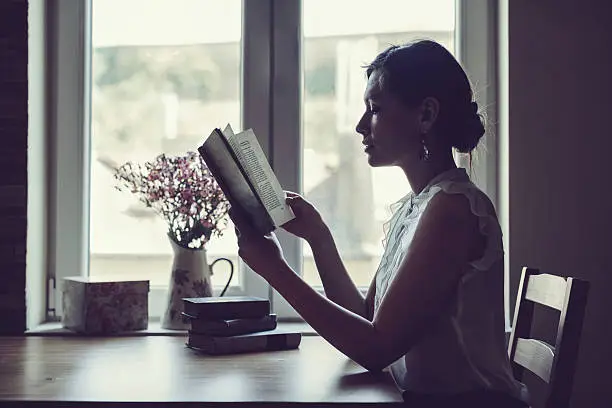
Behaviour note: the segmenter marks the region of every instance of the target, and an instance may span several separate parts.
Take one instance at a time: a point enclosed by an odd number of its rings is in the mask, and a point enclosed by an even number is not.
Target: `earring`
[[[430,152],[426,144],[424,136],[421,140],[422,148],[421,156],[421,160],[426,161],[428,161],[430,158]]]

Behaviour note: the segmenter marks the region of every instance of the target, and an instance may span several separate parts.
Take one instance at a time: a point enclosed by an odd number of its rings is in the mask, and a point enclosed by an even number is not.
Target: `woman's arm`
[[[313,252],[315,263],[321,279],[327,298],[354,313],[371,321],[371,315],[368,311],[365,299],[349,275],[341,259],[332,235],[327,227],[324,232],[308,242]]]
[[[375,371],[381,370],[405,354],[419,340],[426,329],[446,308],[467,265],[482,253],[484,244],[478,228],[476,217],[471,213],[467,199],[459,195],[437,194],[431,201],[422,217],[410,247],[373,320],[369,320],[338,305],[316,292],[284,263],[277,264],[278,270],[265,275],[269,282],[319,334],[340,351],[367,369]]]
[[[312,249],[316,266],[322,282],[326,295],[329,299],[354,313],[371,320],[372,315],[367,313],[366,302],[350,277],[341,259],[329,228],[315,207],[300,195],[293,192],[287,191],[287,203],[292,209],[295,215],[294,219],[283,225],[283,228],[293,234],[306,240]]]

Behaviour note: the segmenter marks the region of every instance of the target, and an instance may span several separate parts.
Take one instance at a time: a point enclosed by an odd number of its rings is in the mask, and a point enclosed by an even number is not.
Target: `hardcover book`
[[[183,312],[191,326],[190,333],[202,334],[206,335],[223,337],[239,335],[264,331],[272,330],[277,327],[277,320],[275,314],[270,314],[260,318],[225,319],[221,320],[208,320],[198,319]]]
[[[183,298],[184,305],[183,312],[195,319],[208,320],[223,320],[249,318],[262,318],[270,313],[270,302],[268,299],[250,296],[225,296],[221,297],[207,297]]]
[[[247,216],[256,230],[265,235],[294,218],[294,214],[285,201],[286,196],[263,151],[251,128],[235,135],[229,123],[224,130],[214,129],[198,150],[204,161],[232,207],[237,209]]]
[[[202,353],[214,355],[231,354],[249,352],[286,350],[294,349],[298,348],[301,341],[301,333],[287,330],[275,329],[276,330],[226,337],[219,337],[193,333],[190,333],[186,343],[187,347]]]

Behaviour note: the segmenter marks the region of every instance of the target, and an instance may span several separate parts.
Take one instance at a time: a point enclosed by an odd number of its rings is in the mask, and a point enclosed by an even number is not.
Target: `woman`
[[[433,41],[421,41],[401,46],[392,46],[380,54],[367,68],[368,83],[365,92],[365,111],[356,128],[362,138],[369,165],[374,166],[398,166],[403,170],[412,188],[392,217],[385,241],[385,250],[377,272],[364,299],[351,279],[340,258],[330,231],[315,208],[299,195],[289,192],[287,200],[297,217],[282,228],[309,242],[326,294],[320,295],[294,273],[285,261],[274,234],[261,238],[254,234],[242,215],[231,210],[231,216],[237,228],[240,257],[256,272],[265,278],[319,334],[340,351],[369,370],[376,371],[389,367],[406,400],[417,406],[468,406],[522,407],[527,398],[524,386],[513,378],[505,346],[503,303],[503,251],[500,227],[491,201],[470,180],[465,170],[456,167],[451,149],[469,154],[476,146],[485,131],[466,74],[456,60],[444,47]]]

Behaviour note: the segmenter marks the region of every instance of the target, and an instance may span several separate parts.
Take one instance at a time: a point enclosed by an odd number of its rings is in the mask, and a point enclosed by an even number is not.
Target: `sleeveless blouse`
[[[376,312],[410,245],[421,217],[431,199],[440,192],[447,194],[461,194],[467,198],[472,212],[478,219],[479,230],[485,238],[485,249],[481,258],[470,263],[468,270],[461,278],[450,306],[437,320],[420,341],[411,348],[407,354],[391,364],[390,370],[399,390],[419,393],[452,394],[478,389],[487,389],[504,392],[528,403],[528,393],[525,386],[513,378],[505,340],[504,295],[504,255],[501,230],[494,208],[486,195],[471,181],[464,168],[456,168],[438,175],[418,194],[410,193],[398,202],[399,206],[390,219],[383,244],[385,249],[376,274],[376,290],[374,308]]]

